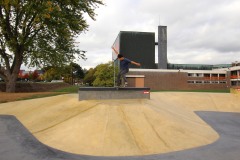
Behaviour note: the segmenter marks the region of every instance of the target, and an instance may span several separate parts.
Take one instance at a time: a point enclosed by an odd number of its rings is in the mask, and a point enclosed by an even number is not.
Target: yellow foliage
[[[36,22],[39,22],[40,21],[39,17],[37,17],[33,20]]]
[[[10,9],[10,0],[3,0],[3,2],[1,2],[1,3],[8,12]]]
[[[53,8],[51,7],[47,9],[49,10],[47,11],[52,12],[53,10]]]
[[[52,2],[51,1],[47,1],[47,5],[50,6],[52,6]]]
[[[8,4],[9,6],[10,1],[11,0],[3,0],[3,4],[7,6]]]
[[[51,17],[49,13],[48,13],[44,14],[44,16],[45,18],[50,19],[50,17]]]

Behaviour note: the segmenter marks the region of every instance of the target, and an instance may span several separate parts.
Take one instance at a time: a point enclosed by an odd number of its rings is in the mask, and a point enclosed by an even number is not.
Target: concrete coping
[[[150,91],[150,88],[146,87],[118,87],[120,88],[116,87],[81,87],[80,86],[79,91],[117,91],[115,90],[120,91]]]
[[[127,78],[145,78],[145,75],[126,75]]]
[[[79,94],[79,101],[84,100],[93,100],[112,99],[150,99],[150,88],[144,88],[126,87],[123,88],[121,87],[82,87],[82,88],[80,87],[78,92]]]

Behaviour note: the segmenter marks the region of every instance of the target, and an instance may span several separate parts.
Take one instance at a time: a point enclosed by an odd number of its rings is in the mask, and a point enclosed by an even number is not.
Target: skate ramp
[[[240,112],[240,96],[230,94],[198,93],[178,93],[166,92],[164,93],[152,93],[151,100],[117,100],[85,101],[78,101],[77,94],[63,95],[38,99],[21,101],[2,104],[0,106],[0,114],[14,115],[38,140],[47,145],[57,149],[72,153],[88,155],[103,156],[121,156],[146,155],[164,153],[193,148],[214,143],[220,136],[193,111],[209,111]]]
[[[116,156],[112,157],[100,156],[89,156],[69,153],[57,150],[53,148],[47,146],[41,143],[13,116],[7,115],[0,115],[0,144],[5,147],[0,147],[0,159],[9,160],[14,160],[18,159],[27,160],[43,160],[43,159],[60,160],[123,160],[121,159],[128,160],[171,160],[197,160],[201,159],[218,160],[235,160],[239,159],[240,143],[240,138],[239,140],[240,132],[240,113],[220,112],[214,112],[203,111],[195,113],[198,115],[212,127],[213,127],[220,136],[220,138],[215,142],[211,144],[203,146],[185,150],[167,153],[150,155],[144,156]]]

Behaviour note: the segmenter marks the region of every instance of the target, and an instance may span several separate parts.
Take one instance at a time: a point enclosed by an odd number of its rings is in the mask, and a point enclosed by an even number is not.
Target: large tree
[[[114,86],[114,67],[112,62],[108,62],[108,63],[98,65],[97,67],[96,65],[94,76],[95,78],[93,82],[93,86],[101,86],[110,87]]]
[[[76,54],[81,58],[84,58],[85,54],[75,47],[74,42],[75,36],[87,29],[88,26],[84,17],[87,13],[93,20],[96,15],[94,11],[98,6],[103,4],[101,0],[0,0],[0,77],[2,77],[6,83],[6,92],[15,92],[15,86],[20,68],[23,63],[27,65],[38,66],[42,64],[58,66],[70,61]]]
[[[94,81],[96,78],[94,75],[95,71],[96,73],[96,68],[90,68],[86,73],[83,80],[83,83],[88,84],[91,86],[92,86]]]

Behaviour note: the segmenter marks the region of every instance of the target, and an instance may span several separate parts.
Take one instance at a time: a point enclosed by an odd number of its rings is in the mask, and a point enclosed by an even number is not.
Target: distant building
[[[210,70],[222,68],[228,68],[232,66],[231,64],[219,64],[215,65],[199,64],[174,64],[168,63],[167,66],[168,69],[177,69],[192,70]]]
[[[228,89],[231,87],[240,87],[240,62],[236,61],[231,64],[219,64],[215,65],[199,64],[176,64],[168,63],[167,54],[167,26],[158,26],[158,42],[155,42],[155,33],[149,32],[144,32],[122,31],[119,33],[113,45],[115,49],[126,57],[130,59],[141,63],[142,67],[139,69],[134,66],[130,66],[130,70],[127,76],[129,81],[129,86],[136,87],[149,87],[153,90],[212,90],[221,90]],[[155,45],[158,45],[158,64],[155,64]],[[116,59],[116,53],[113,54],[114,59]]]
[[[240,61],[234,61],[236,62],[232,62],[232,66],[240,66]]]
[[[177,70],[163,69],[130,69],[128,76],[128,86],[135,87],[140,76],[141,78],[142,87],[149,87],[153,90],[224,90],[232,88],[240,88],[240,66],[234,66],[234,67],[218,69],[210,70],[185,70],[181,69]]]
[[[155,59],[155,33],[149,32],[140,32],[124,31],[120,31],[113,45],[116,50],[125,57],[131,60],[141,63],[141,68],[148,69],[154,69],[156,68]],[[130,68],[136,68],[136,66],[132,65],[131,64]]]
[[[230,82],[232,87],[240,87],[240,65],[236,65],[238,66],[234,66],[227,69],[229,69],[228,72],[230,72]],[[238,64],[240,64],[239,62]]]

